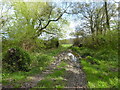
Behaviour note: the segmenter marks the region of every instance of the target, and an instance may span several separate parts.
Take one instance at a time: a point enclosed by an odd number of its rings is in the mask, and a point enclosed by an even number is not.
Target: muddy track
[[[69,62],[69,64],[67,68],[66,67],[67,73],[65,77],[67,81],[66,89],[67,88],[86,88],[87,86],[86,87],[87,84],[86,77],[80,65],[76,63]]]
[[[66,71],[65,77],[64,77],[66,81],[66,85],[65,88],[71,88],[72,90],[76,90],[76,88],[86,88],[87,80],[86,82],[86,77],[83,71],[79,62],[75,62],[71,60],[70,56],[68,56],[68,53],[72,53],[72,51],[70,50],[66,50],[68,51],[61,52],[58,56],[54,57],[55,59],[55,61],[50,64],[51,65],[47,67],[46,70],[45,70],[40,74],[34,75],[36,76],[30,76],[26,78],[30,81],[28,82],[26,82],[22,84],[20,88],[32,88],[36,86],[38,82],[39,82],[44,79],[45,76],[53,72],[60,63],[62,61],[64,61],[69,64],[65,67]],[[12,86],[4,86],[4,88],[12,88]],[[77,58],[79,58],[78,56]]]
[[[62,61],[58,60],[56,60],[50,64],[51,65],[47,67],[46,70],[45,70],[40,74],[38,74],[34,76],[29,77],[27,77],[32,79],[30,81],[23,84],[21,88],[32,88],[36,86],[38,82],[39,82],[44,79],[45,76],[53,72],[55,70],[53,69],[57,69],[56,68],[60,63]],[[55,58],[56,58],[56,57],[55,56]]]
[[[72,53],[73,52],[69,50],[67,51],[62,53],[57,57],[60,59],[61,59],[65,60],[68,64],[66,67],[66,73],[65,78],[67,82],[66,86],[64,87],[66,88],[70,88],[72,90],[76,90],[78,88],[87,88],[87,83],[86,76],[82,69],[82,67],[79,61],[80,57],[76,56],[78,60],[78,61],[75,62],[70,59],[72,58],[69,58],[68,53]]]
[[[27,89],[35,87],[37,84],[39,82],[44,79],[45,76],[53,72],[56,67],[61,61],[56,59],[56,60],[49,65],[42,73],[32,76],[28,76],[26,79],[30,81],[23,83],[22,84],[20,88],[27,88]],[[10,85],[6,85],[2,86],[3,90],[5,88],[14,88],[14,86],[13,86],[9,84]],[[56,58],[55,56],[54,58]]]

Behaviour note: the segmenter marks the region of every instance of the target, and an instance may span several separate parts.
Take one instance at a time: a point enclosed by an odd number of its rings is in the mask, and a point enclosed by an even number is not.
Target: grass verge
[[[88,88],[120,88],[120,85],[118,81],[118,67],[119,69],[118,61],[118,57],[117,50],[114,50],[110,48],[104,48],[104,46],[101,50],[101,48],[96,50],[94,49],[82,47],[83,48],[73,47],[72,50],[76,51],[78,53],[82,56],[82,59],[80,60],[83,67],[83,69],[86,74],[87,79],[88,83]]]
[[[2,82],[3,86],[8,86],[10,85],[14,87],[14,88],[18,88],[22,86],[23,83],[28,81],[30,80],[26,79],[27,77],[33,75],[41,73],[42,71],[46,69],[46,68],[51,62],[55,60],[53,57],[54,56],[55,56],[61,52],[67,49],[67,47],[58,47],[60,48],[56,48],[47,50],[41,50],[41,52],[37,53],[39,52],[30,53],[31,59],[32,59],[31,66],[30,65],[31,70],[28,72],[21,71],[17,72],[10,72],[6,71],[2,72]]]

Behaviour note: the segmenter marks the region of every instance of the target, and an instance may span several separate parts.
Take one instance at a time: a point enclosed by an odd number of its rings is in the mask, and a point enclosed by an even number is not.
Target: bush
[[[45,42],[45,45],[47,49],[56,48],[58,48],[60,46],[58,38],[53,38]]]
[[[79,46],[79,45],[81,42],[80,38],[75,38],[73,41],[73,45],[75,46]]]
[[[29,54],[25,51],[18,47],[13,47],[11,48],[7,51],[4,53],[3,54],[3,60],[2,58],[3,64],[3,69],[6,69],[13,72],[18,71],[28,71],[29,70],[30,62],[31,61],[30,58]]]
[[[104,48],[106,49],[102,49],[95,53],[94,57],[100,59],[101,60],[105,60],[110,61],[111,60],[115,61],[118,60],[118,52],[115,50],[108,48]]]
[[[100,34],[96,36],[94,36],[94,40],[93,42],[92,36],[88,36],[87,38],[84,38],[84,43],[83,43],[85,47],[92,48],[90,49],[95,49],[104,48],[102,47],[107,48],[108,48],[108,47],[113,49],[118,50],[118,30],[113,30],[109,31],[106,31],[108,32],[104,35],[105,34]]]
[[[81,48],[77,47],[72,46],[72,47],[69,48],[72,49],[74,51],[79,53],[79,49]]]
[[[48,62],[52,60],[52,57],[44,54],[42,55],[37,56],[38,65],[39,63],[42,67],[43,66],[46,64],[48,63],[46,62],[50,63]]]

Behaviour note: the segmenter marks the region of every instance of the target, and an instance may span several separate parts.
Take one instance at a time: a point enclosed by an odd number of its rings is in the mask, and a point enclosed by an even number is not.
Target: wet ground
[[[62,61],[63,60],[67,61],[68,64],[66,68],[66,76],[65,76],[67,83],[65,87],[66,88],[70,88],[74,90],[77,88],[86,88],[87,87],[87,83],[86,76],[83,71],[82,68],[82,66],[80,64],[80,57],[81,59],[80,55],[75,56],[71,50],[69,50],[67,51],[62,53],[57,56],[57,60]]]

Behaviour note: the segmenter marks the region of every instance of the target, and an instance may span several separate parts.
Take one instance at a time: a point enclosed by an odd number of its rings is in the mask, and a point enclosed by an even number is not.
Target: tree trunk
[[[107,29],[110,30],[109,19],[107,7],[107,0],[105,0],[104,5],[105,3],[105,9],[106,19]]]

